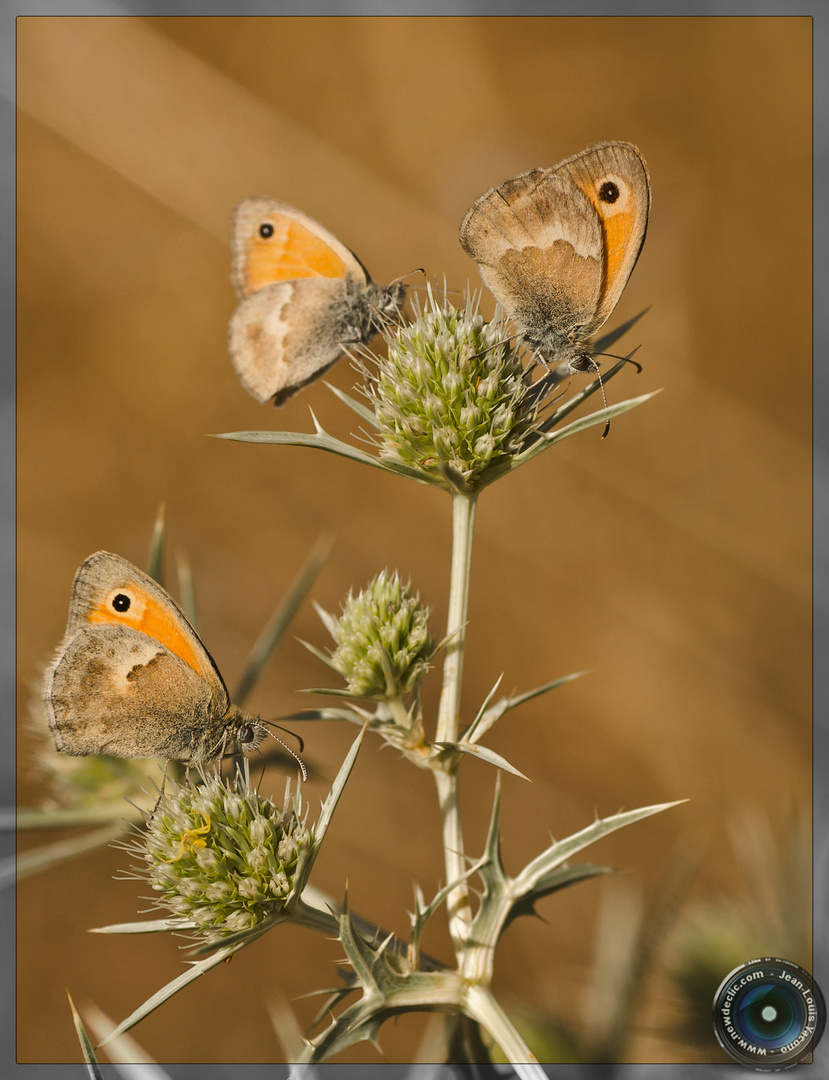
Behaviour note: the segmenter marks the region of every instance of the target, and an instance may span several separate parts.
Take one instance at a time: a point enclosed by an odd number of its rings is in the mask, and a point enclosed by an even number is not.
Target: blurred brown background
[[[231,686],[257,633],[320,532],[337,540],[312,596],[329,611],[386,565],[411,576],[441,630],[448,580],[449,498],[316,451],[225,443],[208,434],[258,428],[311,429],[309,405],[330,432],[346,438],[358,423],[319,382],[278,412],[259,405],[239,387],[226,354],[226,324],[236,302],[229,280],[228,218],[236,201],[266,193],[300,206],[356,250],[378,281],[421,267],[458,290],[478,275],[456,240],[465,208],[490,185],[608,138],[636,142],[650,165],[654,202],[646,246],[609,327],[652,305],[624,345],[641,343],[642,376],[629,372],[610,384],[611,401],[663,387],[655,400],[616,421],[607,441],[594,429],[554,449],[483,495],[477,520],[464,702],[469,719],[500,672],[509,693],[582,668],[591,674],[510,714],[488,740],[534,781],[503,780],[504,862],[514,873],[548,842],[620,809],[687,797],[691,802],[607,839],[585,858],[621,868],[649,902],[689,848],[703,853],[678,922],[688,931],[702,907],[727,902],[749,922],[758,898],[739,871],[740,821],[762,814],[770,891],[783,883],[783,914],[801,934],[809,884],[778,873],[791,821],[808,822],[810,799],[810,538],[811,22],[804,18],[380,18],[24,18],[18,22],[19,104],[19,677],[22,726],[30,687],[63,633],[72,575],[84,556],[103,547],[143,564],[156,507],[165,502],[171,551],[186,549],[196,574],[202,635]],[[19,884],[18,1061],[78,1060],[64,990],[120,1019],[182,969],[177,939],[90,937],[86,928],[136,918],[141,888],[112,879],[127,857],[108,848]],[[434,784],[368,739],[316,867],[315,883],[366,916],[405,935],[413,879],[430,895],[442,883]],[[180,995],[134,1031],[157,1061],[278,1060],[267,1005],[336,983],[335,944],[284,926]],[[537,919],[511,926],[499,952],[495,988],[507,1006],[583,1032],[601,899],[612,903],[621,879],[588,882],[544,901]],[[712,1037],[695,1044],[680,1028],[686,1006],[662,959],[648,978],[624,1054],[632,1061],[720,1060]],[[311,703],[295,692],[331,678],[293,637],[329,644],[307,603],[249,704],[270,717]],[[314,811],[354,734],[351,728],[302,725],[308,757],[322,775],[306,789]],[[469,852],[481,850],[495,779],[492,768],[468,762],[461,787]],[[424,1024],[418,1019],[385,1026],[381,1041],[389,1060],[411,1060]],[[21,725],[20,802],[38,804],[31,741]],[[425,947],[448,959],[447,941],[437,925]],[[345,362],[330,377],[346,389],[354,376]],[[321,1001],[293,1003],[305,1023]],[[280,798],[284,780],[275,771],[263,783]],[[379,1060],[365,1043],[348,1060]],[[770,930],[765,955],[782,947]]]

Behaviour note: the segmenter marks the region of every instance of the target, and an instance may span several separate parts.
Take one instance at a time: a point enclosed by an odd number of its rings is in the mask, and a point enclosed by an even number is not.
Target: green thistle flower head
[[[289,782],[283,810],[251,787],[248,776],[239,772],[234,783],[225,783],[218,774],[210,775],[199,787],[167,781],[167,788],[141,839],[126,845],[133,854],[139,854],[145,865],[136,869],[156,893],[155,904],[176,917],[196,924],[199,931],[210,941],[253,928],[263,920],[279,913],[304,885],[302,870],[315,843],[312,831],[306,826],[307,810],[303,816],[300,792],[291,799]]]
[[[477,310],[477,302],[468,299],[463,310],[455,309],[447,300],[440,305],[430,292],[425,310],[420,311],[415,301],[415,320],[388,336],[388,356],[376,359],[377,369],[370,379],[368,391],[380,429],[380,456],[440,477],[446,465],[472,489],[481,472],[521,449],[524,439],[536,423],[537,402],[526,393],[529,382],[503,316],[487,323]]]
[[[411,583],[403,584],[396,571],[391,574],[382,570],[356,598],[350,593],[344,604],[341,617],[331,621],[330,628],[338,646],[332,655],[330,663],[347,681],[349,693],[357,697],[373,699],[392,699],[412,690],[425,674],[436,648],[428,628],[429,609],[421,604],[419,595],[412,595]]]

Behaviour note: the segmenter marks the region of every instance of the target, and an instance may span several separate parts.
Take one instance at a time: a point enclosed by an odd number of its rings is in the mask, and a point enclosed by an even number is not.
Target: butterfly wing
[[[461,224],[460,237],[463,248],[478,262],[484,281],[528,338],[558,358],[573,358],[611,313],[636,262],[644,240],[650,197],[647,169],[638,151],[627,143],[605,143],[589,149],[551,169],[537,169],[514,178],[485,193],[470,208]]]
[[[43,689],[48,718],[58,751],[75,755],[104,754],[122,757],[163,757],[184,762],[204,757],[207,743],[212,750],[219,738],[215,733],[218,718],[210,685],[178,656],[143,633],[118,624],[86,625],[65,642],[58,657],[48,671]]]
[[[603,266],[600,294],[593,319],[585,327],[585,334],[592,335],[604,323],[616,305],[636,263],[645,240],[651,200],[649,174],[645,161],[636,147],[629,143],[612,142],[599,144],[561,163],[556,170],[557,174],[568,177],[589,200],[598,220],[602,233]]]
[[[601,245],[601,230],[587,198],[565,177],[558,177],[554,171],[537,169],[514,178],[485,193],[466,213],[460,233],[462,247],[478,262],[482,278],[510,316],[533,339],[555,326],[564,339],[572,328],[590,320],[601,286],[601,265],[596,255]]]
[[[348,279],[364,286],[370,280],[366,270],[352,252],[320,224],[301,211],[276,199],[258,196],[243,200],[235,210],[232,223],[233,278],[240,296],[247,297],[258,290],[279,282],[310,278]]]
[[[287,204],[265,197],[245,199],[235,210],[232,229],[233,277],[242,301],[232,317],[229,330],[229,352],[244,387],[260,401],[274,400],[281,405],[288,397],[332,366],[349,345],[367,341],[376,329],[378,308],[382,308],[379,290],[354,254],[316,221]]]
[[[73,754],[106,753],[125,757],[164,756],[185,762],[213,755],[230,705],[226,687],[209,654],[177,604],[155,581],[120,556],[100,551],[86,559],[75,576],[68,623],[64,639],[44,678],[44,694],[49,722],[59,750]]]
[[[119,626],[135,631],[169,651],[207,685],[216,711],[225,713],[229,705],[227,690],[218,669],[195,631],[178,605],[159,584],[128,561],[117,555],[101,551],[87,558],[75,574],[69,618],[64,643],[81,631],[96,626]]]
[[[350,296],[345,280],[320,277],[286,281],[266,286],[244,299],[232,316],[229,327],[229,350],[233,364],[245,388],[262,403],[274,398],[276,404],[281,404],[305,385],[321,375],[339,359],[348,345],[366,340],[371,317],[365,292]]]

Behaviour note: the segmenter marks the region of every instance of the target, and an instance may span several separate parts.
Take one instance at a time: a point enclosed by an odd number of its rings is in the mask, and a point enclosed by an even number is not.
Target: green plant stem
[[[443,669],[443,683],[437,720],[436,739],[437,743],[454,743],[458,740],[462,675],[467,616],[472,543],[477,495],[473,493],[456,493],[453,498],[453,542],[447,626],[447,643]],[[443,830],[444,861],[448,882],[457,881],[458,885],[449,895],[450,930],[459,963],[471,915],[467,882],[460,880],[465,871],[464,848],[459,806],[457,770],[459,755],[446,755],[442,768],[434,772],[436,782]]]
[[[467,1015],[476,1021],[489,1032],[522,1080],[540,1080],[546,1075],[523,1039],[487,987],[470,983],[465,998],[465,1010]]]
[[[405,729],[410,726],[410,718],[405,704],[401,697],[397,697],[388,700],[387,704],[393,721],[400,727]]]

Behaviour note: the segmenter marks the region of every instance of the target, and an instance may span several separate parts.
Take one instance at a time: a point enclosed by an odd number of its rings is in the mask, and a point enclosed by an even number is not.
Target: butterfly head
[[[245,714],[236,706],[231,706],[223,719],[223,729],[220,744],[216,746],[213,754],[214,758],[229,752],[250,753],[258,748],[267,734],[267,729],[260,717]]]
[[[370,299],[371,313],[371,326],[374,331],[380,331],[390,323],[396,323],[400,321],[401,310],[405,301],[405,287],[401,281],[397,281],[385,286],[380,286],[372,283],[372,294]]]

